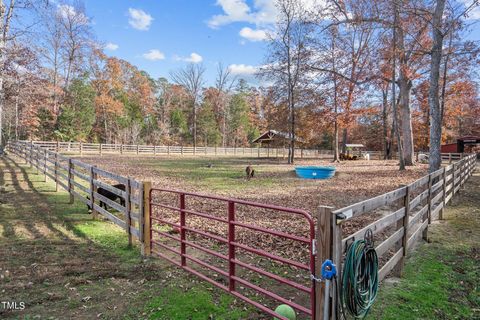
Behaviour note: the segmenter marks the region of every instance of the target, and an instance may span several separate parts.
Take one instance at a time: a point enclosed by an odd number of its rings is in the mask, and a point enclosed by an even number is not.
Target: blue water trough
[[[332,166],[297,166],[295,169],[297,176],[304,179],[328,179],[334,176],[336,168]]]

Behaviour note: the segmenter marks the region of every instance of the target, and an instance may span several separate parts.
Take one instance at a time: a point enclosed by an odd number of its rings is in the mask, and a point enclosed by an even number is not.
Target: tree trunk
[[[393,46],[392,69],[392,98],[393,120],[393,124],[396,137],[397,141],[397,145],[399,161],[399,170],[405,170],[405,164],[403,154],[403,149],[398,122],[397,112],[396,89],[396,70],[397,32],[397,24],[399,19],[398,4],[395,2],[393,2],[394,12],[393,37]],[[403,36],[403,31],[401,36]],[[403,39],[402,42],[403,45]]]
[[[401,139],[402,143],[404,164],[407,166],[412,166],[414,163],[414,155],[413,136],[410,103],[411,85],[411,81],[405,78],[404,72],[400,71],[399,85],[400,93],[400,106],[399,104],[400,113]]]
[[[437,0],[433,18],[433,24],[432,28],[433,38],[431,62],[430,75],[430,86],[428,99],[430,112],[430,142],[429,171],[432,172],[438,170],[441,165],[441,143],[442,121],[442,117],[439,100],[439,88],[440,66],[442,57],[443,39],[443,35],[441,30],[442,24],[442,17],[444,10],[446,0]]]
[[[382,87],[382,97],[383,95],[382,109],[383,141],[384,159],[388,159],[389,158],[390,150],[390,141],[388,137],[388,119],[387,115],[388,103],[388,84],[387,86],[384,90]]]
[[[346,154],[346,146],[347,142],[348,132],[347,128],[343,128],[342,139],[342,153]]]

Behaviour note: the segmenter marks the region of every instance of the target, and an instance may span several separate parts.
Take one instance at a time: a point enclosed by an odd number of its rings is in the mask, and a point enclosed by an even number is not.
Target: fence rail
[[[281,158],[286,158],[288,155],[288,148],[282,148],[244,147],[218,147],[214,146],[210,147],[202,146],[195,147],[189,146],[142,145],[114,144],[103,144],[93,143],[71,142],[41,141],[21,141],[33,144],[49,150],[61,153],[92,154],[96,154],[101,155],[105,154],[146,155],[190,155],[225,156],[252,157]],[[328,158],[332,156],[333,150],[307,149],[297,148],[295,152],[298,158]],[[371,152],[373,156],[380,156],[375,152]]]
[[[476,165],[476,155],[467,155],[460,159],[454,155],[446,154],[441,157],[447,161],[458,160],[407,185],[387,193],[331,212],[332,218],[333,241],[332,258],[341,271],[345,252],[351,242],[358,239],[363,239],[367,230],[372,230],[376,244],[375,248],[381,264],[379,272],[379,281],[383,279],[394,270],[401,276],[403,269],[406,255],[420,238],[427,239],[428,226],[435,220],[443,219],[443,212],[446,206],[460,189],[471,175]],[[380,213],[382,217],[350,235],[345,237],[342,236],[342,224],[365,214]],[[332,300],[337,296],[333,291]]]
[[[143,222],[144,210],[143,183],[131,178],[118,175],[60,154],[41,145],[18,141],[9,143],[7,147],[10,152],[23,159],[32,167],[36,168],[38,173],[43,174],[55,182],[57,192],[60,186],[70,194],[70,204],[76,199],[91,209],[94,217],[100,214],[115,224],[126,230],[130,245],[133,237],[143,243]],[[98,192],[100,187],[121,199],[120,203],[113,200]],[[117,188],[111,184],[123,184],[124,190]],[[102,203],[107,205],[115,211],[108,211]]]

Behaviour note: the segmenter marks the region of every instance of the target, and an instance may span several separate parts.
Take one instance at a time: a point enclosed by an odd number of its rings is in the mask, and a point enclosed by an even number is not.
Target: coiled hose
[[[377,295],[378,285],[378,258],[373,245],[373,235],[370,229],[365,233],[365,240],[355,240],[349,247],[345,259],[342,276],[342,280],[340,306],[345,319],[344,308],[348,311],[348,313],[356,319],[362,319],[367,315]]]

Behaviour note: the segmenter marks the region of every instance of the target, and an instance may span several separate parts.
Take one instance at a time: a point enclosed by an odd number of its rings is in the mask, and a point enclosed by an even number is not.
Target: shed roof
[[[286,132],[282,132],[274,130],[268,130],[252,141],[254,143],[263,142],[267,142],[277,140],[290,140],[291,138],[291,134]],[[302,140],[297,138],[295,138],[295,142],[296,141],[302,142]]]

